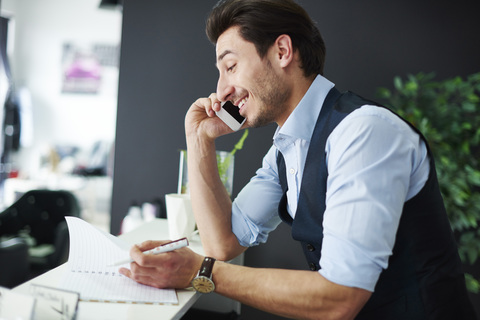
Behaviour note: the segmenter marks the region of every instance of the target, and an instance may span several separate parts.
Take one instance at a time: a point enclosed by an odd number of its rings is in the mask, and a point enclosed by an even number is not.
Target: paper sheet
[[[174,289],[159,289],[140,284],[118,273],[119,266],[107,267],[113,262],[128,258],[130,246],[122,240],[96,228],[85,221],[75,217],[66,217],[70,236],[70,251],[67,266],[68,271],[64,275],[59,286],[63,289],[79,292],[81,300],[105,302],[119,302],[165,304],[178,304],[178,299]]]

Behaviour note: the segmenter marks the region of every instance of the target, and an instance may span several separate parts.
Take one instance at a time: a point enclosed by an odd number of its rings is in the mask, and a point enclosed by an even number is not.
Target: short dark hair
[[[238,26],[242,37],[247,41],[253,43],[260,57],[264,58],[268,50],[280,35],[285,34],[290,36],[294,50],[298,50],[301,61],[301,67],[306,77],[323,73],[326,50],[321,34],[315,24],[303,8],[292,0],[221,0],[213,8],[207,20],[206,29],[207,36],[212,43],[216,43],[221,34],[231,27]]]

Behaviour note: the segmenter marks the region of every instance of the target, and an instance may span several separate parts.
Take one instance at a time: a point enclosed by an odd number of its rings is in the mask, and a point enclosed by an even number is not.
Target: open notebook
[[[118,273],[119,266],[107,266],[113,262],[128,258],[131,245],[112,235],[98,229],[87,222],[75,217],[66,217],[70,238],[70,248],[66,271],[61,279],[59,288],[79,292],[81,301],[144,303],[153,304],[179,304],[175,289],[159,289],[140,284]],[[125,263],[125,267],[130,266]]]

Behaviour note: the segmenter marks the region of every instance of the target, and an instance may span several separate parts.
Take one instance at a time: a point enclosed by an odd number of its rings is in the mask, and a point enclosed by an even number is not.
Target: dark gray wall
[[[125,0],[120,71],[111,230],[114,234],[118,232],[121,220],[132,202],[140,203],[164,198],[164,194],[177,191],[179,149],[185,148],[183,121],[187,109],[197,97],[206,96],[216,88],[217,72],[214,66],[215,58],[214,48],[208,41],[204,33],[204,22],[208,12],[216,0],[183,0],[171,1]],[[317,22],[327,44],[326,76],[337,84],[341,90],[351,90],[373,99],[377,87],[390,87],[394,76],[420,72],[436,72],[439,78],[463,76],[480,71],[480,23],[476,1],[459,0],[455,1],[322,1],[304,0],[300,2]],[[269,243],[249,250],[246,254],[246,265],[265,267],[305,268],[305,264],[297,245],[290,240],[288,228],[283,226],[272,234]],[[243,150],[237,153],[235,171],[234,194],[247,182],[261,163],[262,157],[270,145],[274,127],[251,130]],[[242,133],[219,139],[217,149],[230,150]],[[244,307],[243,314],[245,319],[279,319]]]
[[[164,193],[176,192],[178,175],[179,150],[186,147],[184,136],[184,116],[189,106],[200,96],[206,96],[215,90],[217,73],[215,66],[214,46],[209,43],[204,32],[205,16],[215,1],[141,1],[125,1],[124,12],[117,120],[111,230],[113,234],[118,232],[121,220],[132,202],[140,203],[158,198],[164,199]],[[261,164],[261,152],[267,148],[271,140],[273,126],[252,132],[245,147],[236,159],[237,166],[234,183],[234,193],[238,191],[254,172],[256,167]],[[218,140],[217,150],[230,150],[242,134],[238,133]]]

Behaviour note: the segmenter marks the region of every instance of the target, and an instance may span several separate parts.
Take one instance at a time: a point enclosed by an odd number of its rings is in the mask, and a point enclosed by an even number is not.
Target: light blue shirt
[[[324,233],[319,273],[330,281],[339,284],[373,291],[381,271],[388,267],[388,259],[391,254],[404,202],[416,195],[428,180],[429,164],[426,147],[422,139],[404,122],[386,109],[373,106],[365,105],[349,114],[334,130],[328,138],[325,148],[328,172],[326,202],[323,225]],[[278,214],[278,204],[282,195],[282,189],[279,182],[276,160],[278,150],[284,155],[288,188],[287,196],[289,215],[295,217],[305,161],[313,131],[325,97],[334,84],[319,75],[282,127],[277,128],[273,140],[273,145],[264,157],[262,166],[238,195],[232,205],[232,228],[241,245],[246,247],[265,242],[270,231],[274,230],[281,221]]]

